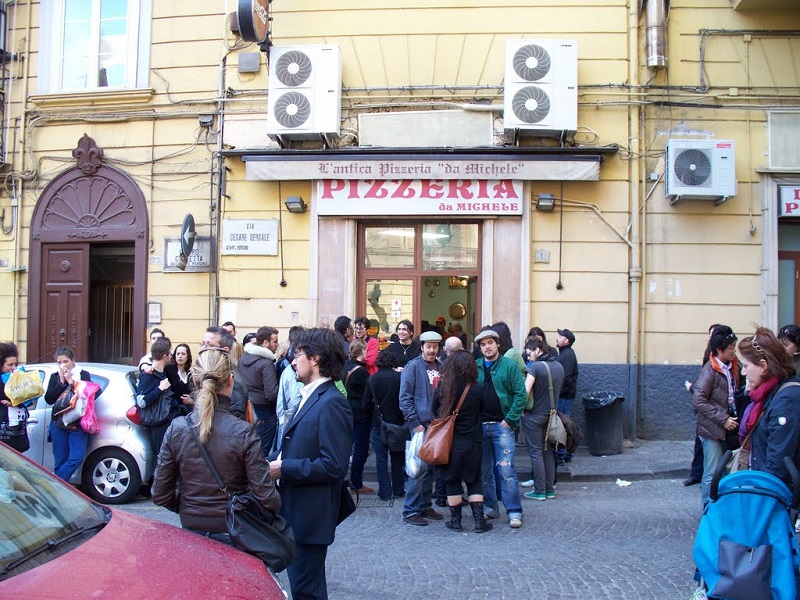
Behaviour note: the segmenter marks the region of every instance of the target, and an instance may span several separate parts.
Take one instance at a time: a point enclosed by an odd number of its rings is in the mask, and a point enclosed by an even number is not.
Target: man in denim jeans
[[[498,489],[509,519],[509,526],[516,529],[523,525],[520,487],[514,464],[515,440],[515,428],[519,426],[520,418],[526,402],[526,393],[524,379],[516,361],[500,356],[499,335],[490,329],[484,329],[473,340],[479,345],[483,356],[476,361],[478,370],[478,384],[482,386],[484,398],[484,406],[482,414],[483,440],[483,461],[484,509],[488,518],[497,517],[497,495]]]
[[[420,335],[419,339],[422,346],[421,354],[407,363],[401,374],[399,405],[406,421],[413,432],[421,432],[428,426],[433,418],[432,403],[435,388],[438,387],[441,364],[438,357],[442,336],[431,330]],[[425,519],[440,520],[444,519],[432,506],[431,500],[432,496],[433,470],[424,462],[420,471],[416,477],[409,477],[406,488],[405,500],[402,515],[405,522],[413,525],[425,526],[429,523]]]

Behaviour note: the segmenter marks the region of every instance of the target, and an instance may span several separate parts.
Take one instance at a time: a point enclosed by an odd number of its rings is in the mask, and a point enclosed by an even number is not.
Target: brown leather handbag
[[[472,383],[466,386],[454,411],[450,416],[433,419],[425,433],[424,439],[417,454],[421,460],[430,465],[445,465],[449,463],[449,457],[453,442],[455,421]]]

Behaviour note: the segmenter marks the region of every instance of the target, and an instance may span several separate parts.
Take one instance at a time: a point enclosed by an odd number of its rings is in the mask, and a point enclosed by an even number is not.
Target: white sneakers
[[[521,528],[523,523],[522,519],[518,518],[512,518],[509,520],[509,524],[510,528]]]
[[[525,481],[520,482],[520,486],[525,488],[529,488],[534,486],[534,479],[530,479]]]

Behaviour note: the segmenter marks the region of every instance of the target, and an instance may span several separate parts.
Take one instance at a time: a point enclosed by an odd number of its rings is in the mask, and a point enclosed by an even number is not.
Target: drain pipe
[[[647,64],[648,68],[661,68],[665,67],[667,63],[666,52],[666,9],[665,4],[666,0],[647,0],[646,9]]]
[[[625,404],[625,436],[631,440],[635,440],[637,435],[637,424],[640,413],[642,388],[639,384],[642,365],[642,347],[640,343],[640,309],[642,277],[640,226],[640,174],[642,169],[640,156],[641,138],[640,114],[642,110],[640,105],[634,104],[628,107],[629,146],[632,158],[628,161],[630,244],[628,319],[628,354],[627,358],[629,371],[628,390],[628,400]],[[628,83],[635,88],[639,83],[639,23],[638,0],[628,0],[629,19],[628,36],[629,47],[628,52]]]

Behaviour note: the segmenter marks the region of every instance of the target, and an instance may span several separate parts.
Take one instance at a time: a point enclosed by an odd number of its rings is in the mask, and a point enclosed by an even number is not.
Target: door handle
[[[28,425],[37,424],[39,422],[37,417],[32,416],[27,419],[27,423]]]

